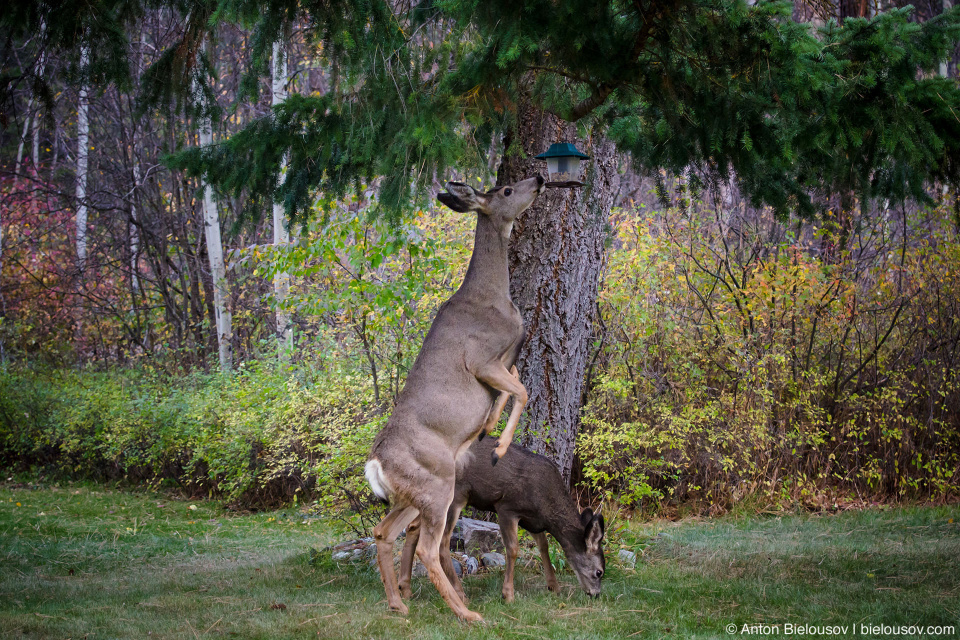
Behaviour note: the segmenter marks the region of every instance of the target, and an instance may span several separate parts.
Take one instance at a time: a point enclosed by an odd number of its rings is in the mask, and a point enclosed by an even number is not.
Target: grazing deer
[[[485,461],[495,443],[475,442],[458,465],[454,498],[447,516],[448,530],[444,532],[441,563],[461,598],[465,600],[462,584],[451,566],[449,543],[453,526],[465,505],[497,513],[507,557],[502,594],[507,603],[514,600],[514,568],[518,550],[518,525],[532,534],[538,546],[548,587],[551,591],[558,592],[559,584],[550,561],[546,532],[550,533],[560,544],[584,591],[591,596],[599,597],[605,562],[601,543],[604,533],[603,517],[588,508],[581,513],[567,489],[555,464],[547,458],[514,444],[493,470]],[[418,525],[415,521],[408,528],[400,566],[400,587],[403,598],[411,597],[410,580],[414,553],[419,535]]]
[[[389,607],[404,614],[408,611],[400,596],[392,555],[394,539],[420,514],[420,542],[416,550],[441,596],[460,618],[469,621],[482,621],[481,615],[467,609],[440,565],[440,547],[455,486],[456,462],[472,441],[495,426],[509,396],[515,401],[497,449],[491,455],[504,455],[528,397],[514,365],[524,338],[523,319],[510,297],[507,250],[513,222],[545,188],[543,177],[538,176],[482,193],[462,183],[448,182],[448,192],[437,195],[440,202],[457,212],[477,212],[474,250],[463,283],[456,293],[440,307],[386,425],[375,439],[364,472],[376,496],[393,503],[393,508],[374,530],[378,563]]]

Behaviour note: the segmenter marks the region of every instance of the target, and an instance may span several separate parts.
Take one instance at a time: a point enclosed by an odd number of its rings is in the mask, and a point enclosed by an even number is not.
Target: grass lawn
[[[233,515],[216,502],[186,502],[166,494],[120,491],[93,485],[26,486],[9,482],[0,485],[0,638],[452,638],[568,638],[919,637],[880,627],[924,626],[925,637],[960,638],[960,506],[898,508],[823,516],[773,516],[649,523],[631,522],[607,523],[612,533],[603,595],[594,601],[581,594],[571,573],[562,573],[563,590],[559,597],[548,592],[536,565],[518,568],[516,602],[506,606],[500,599],[502,572],[466,578],[470,606],[486,618],[484,625],[467,626],[457,621],[426,578],[417,579],[408,618],[387,611],[379,578],[368,565],[338,565],[328,559],[315,560],[309,551],[337,541],[329,525],[291,510],[262,514]],[[615,558],[621,545],[639,552],[635,570],[620,566]],[[847,626],[846,634],[820,633],[825,626]],[[953,632],[935,636],[935,626],[953,626]]]

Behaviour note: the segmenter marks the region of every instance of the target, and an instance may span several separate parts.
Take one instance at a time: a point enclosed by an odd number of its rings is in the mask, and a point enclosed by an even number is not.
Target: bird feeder
[[[548,175],[548,181],[545,186],[567,188],[583,186],[580,180],[581,174],[581,161],[590,157],[580,152],[572,143],[553,143],[547,151],[534,157],[538,159],[543,159],[547,161]]]

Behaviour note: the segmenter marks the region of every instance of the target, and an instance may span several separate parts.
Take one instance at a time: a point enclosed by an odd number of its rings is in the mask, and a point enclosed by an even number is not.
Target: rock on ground
[[[451,549],[462,551],[471,556],[478,556],[491,551],[503,551],[504,547],[500,535],[500,529],[498,524],[469,518],[460,518],[454,528],[451,539]]]
[[[481,564],[486,568],[503,567],[506,563],[505,556],[499,553],[493,552],[483,553],[480,559]]]

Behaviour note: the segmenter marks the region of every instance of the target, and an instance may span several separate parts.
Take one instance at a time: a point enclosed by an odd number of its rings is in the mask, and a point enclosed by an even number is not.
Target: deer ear
[[[437,193],[437,200],[452,210],[462,213],[469,211],[470,207],[460,199],[454,195],[445,192]]]
[[[450,181],[447,185],[448,193],[441,193],[437,196],[439,201],[457,212],[480,211],[486,201],[486,196],[478,192],[470,186],[463,183]]]
[[[592,518],[585,531],[585,543],[589,553],[596,553],[599,549],[604,533],[603,519],[602,516]]]
[[[589,525],[593,519],[593,512],[591,508],[587,508],[580,514],[581,525],[586,529]]]

